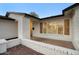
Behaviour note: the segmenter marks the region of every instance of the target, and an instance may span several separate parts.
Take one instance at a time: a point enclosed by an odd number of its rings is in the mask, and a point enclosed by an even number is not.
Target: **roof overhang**
[[[39,18],[26,13],[16,12],[7,12],[6,15],[8,18],[9,14],[13,13],[11,14],[18,14],[28,16],[35,18],[39,20],[41,19]]]
[[[79,6],[79,3],[76,3],[64,9],[63,12],[64,13],[69,10],[75,7]]]
[[[15,21],[16,20],[5,16],[0,16],[0,19],[9,20]]]

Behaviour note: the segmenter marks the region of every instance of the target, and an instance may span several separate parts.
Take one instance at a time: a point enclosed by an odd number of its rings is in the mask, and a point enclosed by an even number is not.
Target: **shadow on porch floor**
[[[74,46],[73,46],[72,42],[65,41],[59,40],[54,40],[53,38],[53,40],[45,38],[33,37],[32,36],[32,40],[38,41],[50,44],[59,46],[67,48],[74,49],[75,50]]]

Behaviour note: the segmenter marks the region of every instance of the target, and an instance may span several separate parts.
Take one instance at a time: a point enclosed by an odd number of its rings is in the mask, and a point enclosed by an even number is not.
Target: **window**
[[[57,28],[56,24],[50,23],[49,24],[48,29],[48,33],[51,33],[56,34],[57,32]]]
[[[69,19],[65,19],[67,20],[64,20],[64,23],[60,21],[55,22],[57,21],[52,22],[54,21],[50,22],[43,22],[42,29],[43,30],[42,33],[55,34],[60,34],[69,35],[69,31],[70,33],[69,28],[70,25],[69,22],[70,24]]]
[[[63,34],[63,26],[62,25],[58,25],[58,34]]]
[[[43,33],[56,34],[63,34],[63,25],[62,25],[59,23],[53,22],[49,22],[51,23],[46,23],[48,24],[44,23],[43,29]]]

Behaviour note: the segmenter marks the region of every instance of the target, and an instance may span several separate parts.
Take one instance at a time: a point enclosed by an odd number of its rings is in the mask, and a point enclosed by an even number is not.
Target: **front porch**
[[[65,41],[61,40],[50,39],[37,37],[32,37],[32,41],[33,40],[45,43],[58,46],[67,48],[72,49],[76,50],[75,49],[73,45],[72,42]]]
[[[7,49],[3,52],[5,53],[0,53],[0,55],[78,55],[79,53],[79,51],[76,50],[63,47],[54,45],[52,44],[48,44],[46,43],[33,40],[25,39],[11,39],[13,40],[8,40],[6,43],[0,44],[0,47],[3,48],[4,48]],[[0,52],[4,50],[4,49],[3,50],[1,49],[0,48]],[[4,45],[5,44],[7,45]]]

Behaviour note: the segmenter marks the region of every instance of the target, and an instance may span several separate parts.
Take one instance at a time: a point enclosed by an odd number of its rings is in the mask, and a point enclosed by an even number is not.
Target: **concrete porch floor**
[[[11,48],[10,47],[6,53],[0,54],[1,55],[44,55],[42,53],[36,52],[36,51],[29,48],[22,45],[18,45],[16,46]]]
[[[76,50],[75,49],[73,45],[72,42],[65,41],[59,40],[53,40],[55,39],[51,40],[53,39],[42,38],[36,37],[32,37],[32,40],[43,42],[49,44],[55,45],[67,48],[72,49]]]

